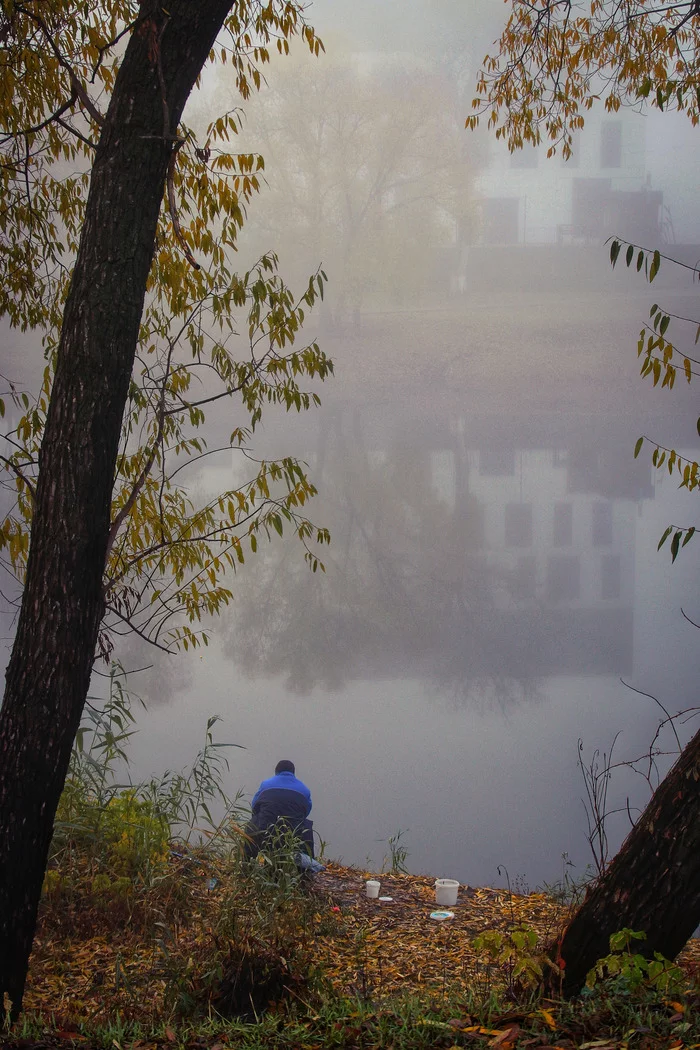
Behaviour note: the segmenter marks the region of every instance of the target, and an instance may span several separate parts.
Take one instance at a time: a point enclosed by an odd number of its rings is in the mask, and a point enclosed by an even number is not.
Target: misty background
[[[303,341],[317,340],[335,362],[335,377],[320,388],[321,409],[267,418],[253,446],[260,456],[298,455],[319,490],[309,515],[332,530],[323,573],[311,574],[293,537],[273,542],[235,576],[235,604],[213,624],[210,648],[168,659],[128,639],[117,650],[126,667],[143,668],[128,683],[148,704],[131,747],[134,778],[191,762],[210,714],[222,715],[218,737],[244,746],[231,752],[228,788],[252,794],[279,758],[291,758],[312,790],[314,823],[331,856],[376,868],[389,851],[387,839],[402,829],[411,871],[499,885],[498,864],[531,886],[560,877],[564,852],[582,875],[589,860],[577,748],[607,750],[618,731],[617,757],[635,757],[648,747],[662,714],[657,704],[622,684],[653,695],[671,712],[693,705],[699,666],[699,621],[700,544],[691,541],[675,565],[656,546],[665,526],[694,523],[694,499],[651,465],[649,445],[635,462],[633,448],[640,434],[697,455],[696,400],[681,376],[672,392],[640,379],[635,341],[654,301],[676,315],[697,316],[692,278],[664,263],[652,290],[640,275],[610,268],[606,239],[615,234],[693,264],[700,258],[700,215],[693,184],[700,133],[676,113],[591,112],[567,162],[531,148],[512,156],[484,130],[465,132],[479,66],[507,15],[502,3],[416,0],[406,4],[319,2],[308,12],[328,51],[316,60],[300,49],[268,66],[261,94],[247,104],[239,148],[265,155],[265,185],[250,209],[239,247],[239,269],[248,269],[264,251],[277,250],[282,274],[300,292],[320,264],[330,278],[326,299],[307,319]],[[212,494],[248,476],[234,453],[221,453],[189,475],[193,491]],[[9,377],[28,382],[42,371],[41,351],[27,335],[3,333]],[[240,102],[225,67],[203,83],[207,109],[228,110]],[[611,806],[643,806],[648,788],[623,769],[612,780]],[[207,438],[212,447],[238,423],[233,405],[208,415]],[[625,812],[610,817],[609,834],[613,852],[630,826]],[[202,100],[194,99],[186,118],[196,127],[206,124]],[[10,645],[12,616],[5,611],[2,645]]]

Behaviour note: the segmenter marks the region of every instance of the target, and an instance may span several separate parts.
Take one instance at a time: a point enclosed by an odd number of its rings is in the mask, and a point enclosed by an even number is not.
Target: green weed
[[[409,829],[404,830],[400,829],[386,840],[390,852],[384,856],[381,868],[382,873],[387,872],[394,874],[408,874],[408,869],[406,863],[409,853],[407,847],[401,842],[402,836],[406,835]]]
[[[473,944],[474,949],[482,959],[488,960],[497,968],[506,991],[510,998],[520,998],[529,996],[542,985],[545,967],[557,970],[556,965],[550,960],[545,950],[538,946],[538,935],[535,930],[522,925],[507,931],[489,930],[475,938]]]
[[[610,937],[610,953],[599,960],[587,975],[586,985],[590,990],[602,981],[617,987],[617,991],[637,994],[644,992],[652,992],[668,994],[677,994],[686,984],[683,971],[660,953],[655,952],[652,960],[639,953],[632,951],[633,942],[645,940],[647,934],[624,928]]]

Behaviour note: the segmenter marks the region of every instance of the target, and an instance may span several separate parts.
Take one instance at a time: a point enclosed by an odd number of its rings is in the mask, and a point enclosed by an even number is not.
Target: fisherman
[[[262,781],[251,803],[252,817],[246,829],[245,857],[251,859],[255,857],[265,842],[270,840],[275,830],[281,831],[288,829],[294,832],[303,845],[306,855],[314,860],[313,823],[308,817],[312,806],[310,790],[295,774],[294,762],[282,760],[277,763],[274,776]]]

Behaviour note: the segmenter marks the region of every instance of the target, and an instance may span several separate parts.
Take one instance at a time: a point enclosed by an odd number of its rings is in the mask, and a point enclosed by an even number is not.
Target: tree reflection
[[[455,434],[449,452],[454,468],[452,499],[440,490],[437,462],[445,450],[432,447],[423,434],[396,437],[382,447],[373,444],[358,413],[350,419],[339,416],[319,438],[319,449],[313,473],[322,494],[315,512],[331,529],[332,541],[325,574],[310,574],[288,543],[271,549],[239,595],[226,626],[225,651],[248,676],[283,675],[289,688],[303,694],[318,686],[335,691],[355,678],[424,678],[438,690],[461,700],[478,693],[504,705],[536,692],[537,657],[525,640],[504,640],[496,597],[507,576],[484,558],[483,511],[468,487],[469,461]]]

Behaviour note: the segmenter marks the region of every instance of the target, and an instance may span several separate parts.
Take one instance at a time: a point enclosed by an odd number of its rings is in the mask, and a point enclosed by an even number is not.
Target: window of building
[[[619,599],[621,590],[621,564],[619,555],[604,555],[601,560],[601,598],[604,600],[615,600]]]
[[[505,546],[510,547],[528,547],[532,545],[532,506],[528,504],[507,504],[505,508]]]
[[[592,531],[592,541],[594,546],[600,546],[611,545],[613,532],[612,523],[612,504],[608,502],[598,502],[593,504]]]
[[[558,547],[565,547],[572,545],[573,519],[573,508],[571,503],[559,503],[554,505],[553,528],[553,546]]]
[[[519,601],[525,601],[534,599],[536,591],[536,557],[532,555],[526,555],[519,558],[511,578],[510,589],[513,598]]]
[[[483,476],[513,476],[515,472],[515,448],[499,447],[494,445],[479,451],[479,474]]]
[[[553,556],[548,559],[547,570],[547,598],[553,602],[576,600],[580,594],[580,559],[576,556]]]
[[[519,240],[519,200],[516,196],[508,198],[488,198],[482,203],[483,225],[482,234],[483,242],[490,245],[503,244],[517,244]]]
[[[511,168],[522,169],[533,169],[538,167],[538,153],[537,148],[530,143],[524,143],[523,148],[514,150],[510,157],[510,164]]]
[[[622,123],[619,121],[604,121],[601,127],[601,168],[617,168],[621,167],[622,157]]]
[[[577,237],[593,240],[603,237],[605,229],[605,217],[609,207],[611,191],[611,179],[602,177],[594,178],[573,177],[572,221]]]

